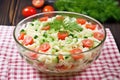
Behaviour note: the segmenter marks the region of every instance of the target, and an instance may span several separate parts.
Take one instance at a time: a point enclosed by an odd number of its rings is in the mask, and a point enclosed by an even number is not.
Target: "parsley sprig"
[[[78,32],[83,30],[83,29],[80,25],[76,24],[78,23],[74,21],[74,23],[71,19],[70,17],[70,20],[66,22],[67,21],[61,20],[57,20],[56,18],[53,22],[49,23],[49,24],[51,28],[51,29],[55,29],[57,31],[63,31],[61,30],[66,31],[72,31],[70,32],[74,31],[78,31]]]
[[[98,20],[102,22],[108,21],[111,20],[120,21],[120,15],[119,17],[120,13],[120,8],[119,4],[117,0],[56,0],[54,5],[57,10],[62,11],[68,11],[80,13],[85,14],[97,19]]]

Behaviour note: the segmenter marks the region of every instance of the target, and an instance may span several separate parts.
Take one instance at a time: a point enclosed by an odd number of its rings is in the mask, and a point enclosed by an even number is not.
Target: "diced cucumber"
[[[69,57],[70,56],[65,56],[65,59],[68,59]]]
[[[58,63],[59,61],[58,56],[56,56],[53,58],[53,62]]]
[[[52,48],[52,54],[56,53],[57,51],[58,53],[58,50],[54,48]]]
[[[44,32],[43,37],[47,38],[48,36],[47,32]]]
[[[32,26],[34,26],[34,24],[32,23],[29,24]]]
[[[34,39],[37,39],[38,37],[38,35],[36,35],[35,34]]]
[[[84,36],[84,38],[88,38],[88,36]]]
[[[47,41],[43,38],[44,39],[42,39],[39,41],[40,43],[41,44]]]
[[[20,32],[21,32],[21,33],[26,31],[23,29],[22,28]]]

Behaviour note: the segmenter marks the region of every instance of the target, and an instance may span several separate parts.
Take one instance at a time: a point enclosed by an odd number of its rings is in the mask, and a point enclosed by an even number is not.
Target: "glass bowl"
[[[106,33],[105,29],[101,23],[94,19],[86,15],[81,14],[72,12],[58,11],[53,11],[55,12],[40,13],[26,18],[19,22],[15,28],[13,34],[16,44],[18,48],[18,50],[22,58],[25,59],[26,62],[31,65],[35,68],[41,72],[48,73],[52,73],[56,75],[58,74],[62,74],[63,76],[63,72],[65,74],[70,73],[74,74],[73,73],[82,71],[89,67],[99,56],[101,52],[101,50],[105,41],[106,37]],[[71,59],[71,55],[70,55],[68,60],[65,59],[57,61],[59,60],[56,59],[58,59],[57,55],[53,54],[48,54],[42,53],[29,49],[24,46],[19,42],[18,37],[20,33],[21,30],[26,27],[26,23],[29,22],[30,22],[36,19],[41,17],[46,16],[46,15],[50,17],[53,17],[57,15],[70,16],[68,17],[83,18],[87,20],[87,21],[92,23],[93,24],[97,24],[98,26],[98,30],[105,35],[104,36],[104,37],[102,41],[95,47],[86,51],[84,51],[81,53],[76,54],[76,55],[83,54],[84,56],[85,57],[79,60],[75,60]],[[34,58],[29,56],[33,53],[38,54],[37,57],[39,58]],[[35,56],[37,55],[32,55]],[[67,67],[65,66],[68,65]],[[52,56],[52,60],[51,58]],[[64,58],[66,58],[65,56]]]

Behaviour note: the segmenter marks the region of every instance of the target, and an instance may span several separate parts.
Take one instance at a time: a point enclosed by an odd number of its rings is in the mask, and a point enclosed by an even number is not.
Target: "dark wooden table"
[[[30,5],[31,6],[32,5],[31,1],[33,0],[0,0],[0,11],[1,9],[0,14],[0,25],[14,25],[15,26],[18,22],[24,18],[21,14],[22,9],[26,6]],[[120,52],[120,22],[112,22],[110,23],[103,23],[103,24],[106,28],[110,28],[111,31],[114,37],[118,47],[118,48]],[[46,0],[45,5],[49,4],[53,5],[53,2],[51,2],[55,0]],[[41,9],[37,9],[37,12],[41,12]]]

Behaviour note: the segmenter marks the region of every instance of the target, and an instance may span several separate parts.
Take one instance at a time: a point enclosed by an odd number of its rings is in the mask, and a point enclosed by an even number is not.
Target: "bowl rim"
[[[45,12],[39,13],[36,14],[23,19],[16,25],[13,31],[13,37],[16,43],[26,50],[31,52],[43,55],[49,55],[56,56],[56,54],[47,54],[38,52],[30,49],[22,45],[17,39],[15,35],[15,30],[16,32],[17,26],[18,26],[26,20],[34,17],[46,14],[53,13],[58,13],[71,14],[81,16],[91,20],[95,22],[100,26],[103,28],[105,34],[104,35],[104,39],[96,46],[88,50],[81,52],[82,53],[90,52],[91,51],[97,48],[105,42],[106,36],[106,31],[104,26],[97,20],[87,15],[74,12],[62,11],[53,11],[49,12]],[[78,52],[78,54],[79,54],[79,53]],[[63,53],[63,55],[64,55],[64,54]],[[77,55],[77,54],[76,53],[76,55]]]

